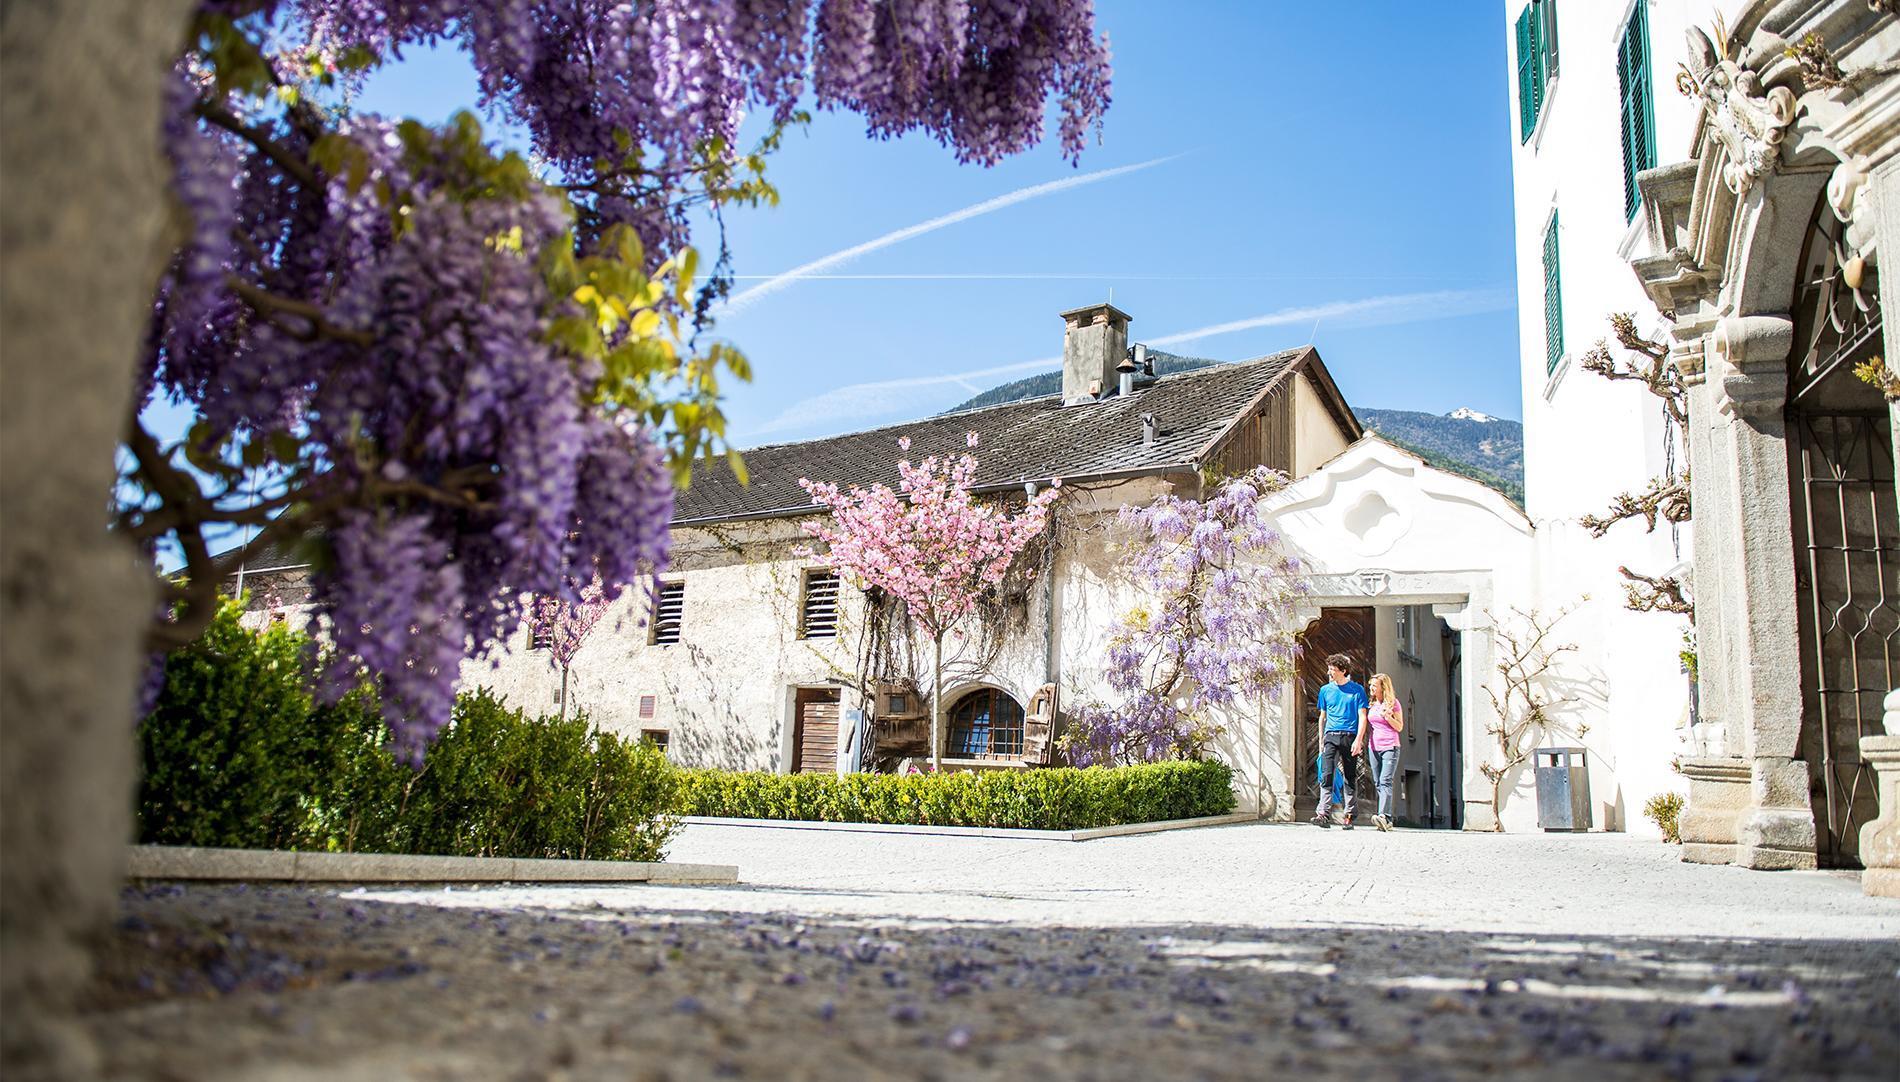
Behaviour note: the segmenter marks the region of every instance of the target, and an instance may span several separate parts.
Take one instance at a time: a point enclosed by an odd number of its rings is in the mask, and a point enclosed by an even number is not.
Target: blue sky
[[[928,137],[872,142],[852,114],[820,114],[770,162],[782,205],[727,214],[739,291],[823,257],[1029,187],[1121,170],[910,237],[826,269],[837,277],[790,280],[722,315],[716,331],[749,354],[756,379],[730,391],[733,442],[742,447],[889,423],[946,409],[979,390],[1053,364],[1062,344],[1058,311],[1108,298],[1133,316],[1132,337],[1192,355],[1236,360],[1312,341],[1354,405],[1444,412],[1461,405],[1516,418],[1519,404],[1504,40],[1492,7],[1466,0],[1448,4],[1098,0],[1098,24],[1112,39],[1115,97],[1099,142],[1072,167],[1052,143],[991,169],[961,165]],[[472,72],[458,54],[418,51],[373,76],[358,108],[437,121],[476,100]],[[1237,322],[1254,326],[1182,340],[1185,333]]]
[[[734,213],[728,223],[740,275],[767,275],[1029,185],[1168,157],[1163,163],[1017,204],[862,256],[837,274],[1070,275],[1065,278],[844,279],[799,281],[721,319],[720,329],[755,361],[755,384],[733,393],[729,409],[740,444],[813,436],[934,412],[1022,372],[836,392],[840,387],[984,371],[1059,356],[1062,309],[1109,298],[1135,318],[1130,333],[1140,341],[1287,311],[1366,302],[1353,314],[1287,321],[1169,345],[1171,351],[1237,360],[1312,340],[1355,405],[1444,411],[1461,405],[1519,417],[1506,63],[1496,12],[1487,4],[1170,2],[1098,0],[1098,23],[1112,38],[1115,98],[1099,143],[1071,168],[1051,144],[992,169],[961,167],[928,138],[873,143],[849,114],[821,115],[771,163],[784,200],[777,210]],[[1381,297],[1441,295],[1381,305]]]

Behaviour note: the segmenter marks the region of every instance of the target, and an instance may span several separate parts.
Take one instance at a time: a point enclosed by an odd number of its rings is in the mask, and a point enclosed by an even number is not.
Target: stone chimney
[[[1113,392],[1116,385],[1118,369],[1126,354],[1129,316],[1110,304],[1102,303],[1061,312],[1065,325],[1063,360],[1063,404],[1069,405],[1090,401]]]

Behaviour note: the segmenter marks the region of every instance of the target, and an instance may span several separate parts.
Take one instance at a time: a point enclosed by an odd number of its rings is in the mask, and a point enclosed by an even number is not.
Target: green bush
[[[1655,794],[1645,803],[1644,814],[1660,828],[1667,843],[1681,843],[1678,823],[1678,819],[1684,804],[1684,796],[1673,792]]]
[[[331,705],[315,705],[309,690],[309,640],[280,627],[256,634],[239,626],[236,604],[222,611],[203,640],[169,657],[161,700],[140,728],[144,765],[140,804],[140,840],[158,844],[483,856],[660,860],[674,832],[678,777],[658,748],[593,730],[585,718],[530,718],[485,690],[458,697],[451,723],[432,745],[418,771],[398,762],[385,750],[387,736],[373,691],[361,688]]]
[[[1066,830],[1227,814],[1234,809],[1231,768],[1221,762],[1201,761],[1160,763],[1118,767],[1064,768],[966,773],[897,775],[853,774],[844,776],[705,770],[681,771],[681,814],[739,818]]]
[[[154,843],[217,846],[289,847],[301,843],[308,804],[324,783],[319,766],[323,756],[319,735],[307,723],[313,709],[305,638],[279,625],[257,634],[239,626],[236,606],[227,606],[199,640],[167,658],[164,686],[152,713],[138,729],[144,768],[139,799],[141,839]]]

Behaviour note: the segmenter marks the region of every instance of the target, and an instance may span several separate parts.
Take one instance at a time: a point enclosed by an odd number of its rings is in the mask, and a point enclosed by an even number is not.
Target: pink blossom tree
[[[978,463],[968,451],[958,456],[930,456],[915,466],[907,459],[898,462],[900,481],[896,491],[882,484],[842,491],[837,484],[799,480],[817,506],[830,509],[830,519],[807,520],[800,527],[827,547],[827,557],[841,574],[860,588],[879,587],[902,603],[932,643],[931,760],[933,770],[941,766],[940,736],[943,638],[975,610],[984,594],[1001,583],[1015,557],[1045,528],[1048,508],[1060,494],[1060,478],[1032,496],[1022,510],[1013,514],[1000,504],[980,501],[971,491]],[[978,444],[977,433],[969,432],[965,444],[973,450]],[[910,439],[899,439],[900,450],[909,451]],[[799,554],[813,557],[815,550],[806,546]]]
[[[569,679],[572,663],[580,647],[612,602],[599,578],[578,591],[578,600],[572,601],[557,595],[536,597],[529,625],[531,645],[544,644],[550,652],[550,665],[561,672],[560,717],[565,718],[569,696]]]

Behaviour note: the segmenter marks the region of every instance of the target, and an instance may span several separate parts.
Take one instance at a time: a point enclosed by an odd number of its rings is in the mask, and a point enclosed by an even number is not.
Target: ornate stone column
[[[1726,475],[1726,467],[1714,460],[1712,446],[1727,446],[1722,431],[1728,422],[1706,377],[1706,347],[1701,337],[1710,327],[1690,324],[1676,327],[1678,342],[1671,353],[1687,392],[1688,423],[1684,435],[1696,514],[1690,521],[1694,596],[1698,599],[1697,636],[1699,721],[1692,733],[1694,752],[1677,765],[1690,790],[1678,820],[1684,862],[1732,864],[1741,821],[1749,806],[1750,767],[1745,757],[1746,739],[1737,726],[1728,682],[1735,667],[1732,629],[1720,600],[1729,594],[1726,554],[1735,516],[1725,508],[1727,487],[1714,482]]]
[[[1800,671],[1785,421],[1786,362],[1794,334],[1791,320],[1773,314],[1719,319],[1707,337],[1706,378],[1716,410],[1709,452],[1725,457],[1728,470],[1715,476],[1724,491],[1710,528],[1721,533],[1722,584],[1713,615],[1730,633],[1724,707],[1745,742],[1750,788],[1748,807],[1737,826],[1734,863],[1763,870],[1816,867],[1816,831],[1809,795],[1809,768],[1800,755],[1802,707],[1799,681],[1790,677]],[[1697,522],[1711,517],[1698,502]]]

